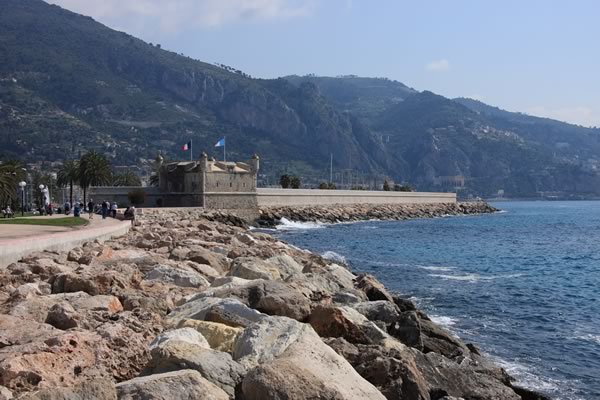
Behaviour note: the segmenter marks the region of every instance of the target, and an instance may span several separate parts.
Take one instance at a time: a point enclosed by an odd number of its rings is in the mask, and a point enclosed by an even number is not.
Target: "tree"
[[[386,191],[390,191],[391,189],[389,182],[386,180],[384,180],[383,186],[383,190]]]
[[[114,176],[113,185],[116,186],[141,186],[141,181],[139,177],[132,171],[126,171],[126,172]]]
[[[18,182],[24,178],[24,171],[20,163],[16,161],[8,161],[0,164],[0,201],[3,207],[14,202],[17,198],[17,190]]]
[[[72,205],[73,203],[73,189],[74,183],[79,181],[79,173],[80,173],[78,160],[68,160],[63,163],[61,168],[57,174],[57,185],[60,187],[66,187],[68,184],[70,191],[69,196],[69,200]]]
[[[290,178],[290,184],[291,188],[295,189],[299,189],[301,186],[301,181],[299,177],[298,176],[294,176]]]
[[[289,188],[291,183],[291,178],[289,175],[285,174],[280,176],[280,184],[282,188]]]
[[[324,182],[321,182],[319,185],[319,189],[324,190],[328,189],[328,183]]]
[[[99,186],[112,184],[112,173],[110,164],[106,157],[94,151],[92,151],[82,156],[79,162],[79,182],[84,194],[83,199],[84,205],[86,202],[87,189],[91,186]]]

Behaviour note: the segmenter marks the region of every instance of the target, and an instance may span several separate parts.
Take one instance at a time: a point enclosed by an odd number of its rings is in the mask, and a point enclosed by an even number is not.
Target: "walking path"
[[[88,241],[99,240],[103,241],[127,233],[131,225],[131,221],[121,221],[111,218],[103,219],[99,216],[95,216],[86,226],[64,227],[33,225],[0,224],[0,267],[4,267],[33,252],[46,250],[61,251],[67,251]],[[64,218],[64,215],[54,215],[38,218]],[[80,217],[87,219],[87,215]]]

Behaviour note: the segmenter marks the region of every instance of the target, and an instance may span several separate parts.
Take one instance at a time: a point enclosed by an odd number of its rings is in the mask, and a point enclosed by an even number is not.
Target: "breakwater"
[[[476,347],[458,339],[437,325],[409,300],[390,292],[371,275],[356,275],[346,267],[261,233],[246,229],[240,219],[221,213],[206,213],[200,210],[156,210],[146,211],[137,225],[124,237],[102,243],[91,242],[67,252],[43,252],[30,255],[0,271],[0,390],[3,396],[22,396],[29,399],[58,398],[134,399],[141,398],[282,399],[400,399],[433,400],[461,397],[467,399],[539,399],[535,393],[514,387],[507,373],[486,359]]]
[[[417,218],[430,218],[451,215],[465,215],[490,213],[499,211],[486,202],[477,202],[448,203],[436,204],[363,204],[316,206],[288,207],[261,207],[258,222],[259,226],[270,227],[280,224],[282,217],[292,221],[305,222],[338,223],[371,220],[401,220]]]

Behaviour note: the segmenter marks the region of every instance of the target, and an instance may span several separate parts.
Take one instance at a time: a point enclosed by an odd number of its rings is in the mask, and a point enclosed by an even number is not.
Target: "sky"
[[[512,0],[492,1],[470,0],[100,0],[46,0],[70,10],[88,15],[112,28],[126,32],[152,43],[160,43],[162,47],[206,62],[227,64],[256,77],[271,78],[293,74],[305,75],[311,73],[328,76],[353,75],[394,79],[418,90],[429,90],[448,97],[470,97],[507,110],[552,118],[586,126],[600,126],[600,22],[600,0]]]

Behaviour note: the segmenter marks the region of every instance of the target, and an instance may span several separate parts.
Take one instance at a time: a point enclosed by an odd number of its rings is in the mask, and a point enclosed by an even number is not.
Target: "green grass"
[[[56,226],[63,227],[80,226],[88,224],[88,222],[86,219],[73,217],[53,218],[26,217],[24,218],[10,218],[4,219],[0,218],[0,224],[12,224],[33,225]]]

